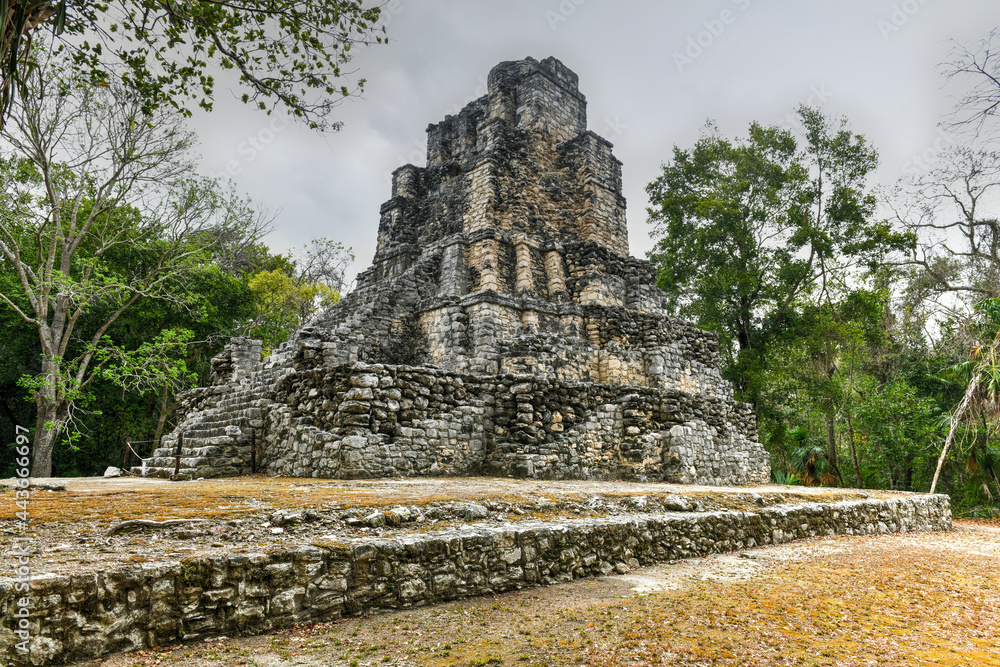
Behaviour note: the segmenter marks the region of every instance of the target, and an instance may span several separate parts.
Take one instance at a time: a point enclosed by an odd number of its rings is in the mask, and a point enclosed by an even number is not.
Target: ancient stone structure
[[[110,652],[129,651],[215,637],[258,633],[381,610],[398,609],[600,575],[655,563],[826,535],[865,535],[951,529],[951,514],[947,496],[910,496],[897,498],[773,506],[754,512],[734,511],[644,514],[492,526],[484,524],[384,538],[360,538],[339,542],[289,545],[286,549],[272,552],[189,557],[179,562],[156,562],[67,575],[35,575],[32,583],[33,604],[30,626],[32,664],[60,664],[98,658]],[[10,578],[0,578],[0,651],[14,664],[23,664],[14,647],[18,640],[12,631],[17,594]]]
[[[489,93],[428,130],[427,167],[403,166],[393,174],[392,197],[382,207],[374,265],[359,276],[356,290],[260,363],[258,343],[236,340],[214,364],[213,385],[184,395],[185,418],[148,463],[147,474],[173,474],[178,434],[185,433],[180,458],[181,476],[210,477],[250,471],[252,439],[257,445],[259,470],[287,475],[350,478],[387,476],[488,474],[548,478],[642,478],[690,483],[735,484],[767,482],[770,468],[749,406],[734,401],[731,385],[720,376],[716,336],[667,317],[651,263],[629,257],[621,169],[608,141],[587,130],[586,105],[575,74],[556,59],[529,59],[498,64],[489,75]]]

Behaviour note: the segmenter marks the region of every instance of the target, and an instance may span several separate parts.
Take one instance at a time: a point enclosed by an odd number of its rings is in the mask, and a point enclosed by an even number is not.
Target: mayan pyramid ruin
[[[556,59],[528,59],[498,64],[488,75],[488,94],[429,128],[426,167],[405,165],[393,172],[392,197],[382,205],[374,264],[359,276],[356,289],[261,362],[261,343],[237,338],[213,362],[212,385],[182,394],[180,424],[141,469],[144,474],[183,479],[240,475],[253,471],[300,477],[345,478],[491,475],[551,479],[630,479],[723,485],[758,484],[769,480],[768,456],[759,442],[752,407],[734,400],[731,385],[720,376],[717,337],[667,316],[653,264],[629,256],[621,168],[609,142],[587,129],[586,98],[578,91],[578,77]]]

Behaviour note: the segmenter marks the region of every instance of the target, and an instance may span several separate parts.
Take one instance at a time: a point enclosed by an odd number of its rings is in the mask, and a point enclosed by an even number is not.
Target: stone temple
[[[620,161],[613,155],[611,143],[587,129],[586,102],[576,75],[556,59],[528,59],[498,64],[488,75],[488,94],[429,128],[426,167],[406,165],[394,171],[391,198],[382,205],[374,264],[359,276],[356,289],[261,362],[259,341],[235,339],[213,363],[212,384],[181,395],[181,421],[142,470],[148,474],[186,478],[232,476],[255,471],[301,477],[346,478],[489,475],[557,479],[633,479],[721,485],[759,484],[769,480],[768,456],[758,440],[752,407],[734,400],[731,385],[720,376],[717,337],[668,317],[652,264],[629,256]]]

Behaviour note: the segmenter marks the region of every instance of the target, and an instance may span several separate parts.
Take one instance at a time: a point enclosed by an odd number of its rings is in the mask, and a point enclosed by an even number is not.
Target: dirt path
[[[951,533],[822,538],[640,569],[625,575],[577,581],[573,583],[292,630],[262,637],[221,640],[205,644],[116,656],[100,663],[103,667],[244,665],[262,667],[349,665],[522,665],[529,667],[544,665],[957,665],[1000,665],[1000,523],[961,521]]]

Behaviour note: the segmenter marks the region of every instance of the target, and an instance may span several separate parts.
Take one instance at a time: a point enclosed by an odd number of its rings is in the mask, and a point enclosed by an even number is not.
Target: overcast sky
[[[280,212],[268,244],[283,251],[322,236],[354,247],[357,257],[352,274],[369,266],[374,252],[380,204],[390,197],[389,173],[406,162],[424,166],[425,128],[485,93],[487,72],[500,61],[555,56],[579,75],[581,92],[587,97],[590,129],[612,141],[623,168],[632,255],[643,257],[651,247],[644,189],[676,146],[691,147],[708,117],[716,120],[723,136],[743,135],[751,121],[787,125],[799,104],[821,105],[828,113],[847,116],[854,130],[867,136],[880,151],[882,162],[877,182],[891,184],[942,145],[937,125],[960,91],[946,85],[937,68],[958,42],[971,45],[1000,23],[998,0],[711,0],[698,2],[630,0],[398,0],[387,4],[388,45],[359,50],[352,63],[367,81],[363,98],[345,101],[336,117],[345,123],[342,132],[323,135],[246,108],[221,90],[215,112],[195,116],[205,174],[219,175],[229,168],[237,188]]]

